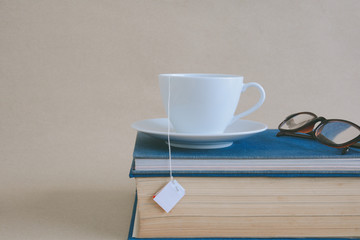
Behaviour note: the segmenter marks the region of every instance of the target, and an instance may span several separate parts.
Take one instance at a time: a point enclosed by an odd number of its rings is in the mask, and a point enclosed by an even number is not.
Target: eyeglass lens
[[[280,128],[284,130],[290,130],[299,128],[303,126],[313,120],[316,116],[310,114],[304,113],[303,113],[294,116],[286,121]]]
[[[322,125],[316,132],[315,135],[322,140],[328,143],[333,144],[343,144],[354,139],[355,138],[360,135],[360,130],[351,124],[346,122],[338,121],[331,121],[326,124]]]

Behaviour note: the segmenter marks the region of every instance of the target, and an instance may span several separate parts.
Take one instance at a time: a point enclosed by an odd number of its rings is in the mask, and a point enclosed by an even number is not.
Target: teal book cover
[[[235,170],[218,170],[214,169],[208,170],[199,169],[193,170],[176,170],[175,167],[173,172],[174,176],[195,177],[242,177],[257,176],[261,177],[265,176],[274,177],[360,177],[360,149],[352,148],[344,155],[341,154],[341,149],[332,148],[324,145],[314,140],[298,138],[286,136],[280,137],[275,137],[278,130],[270,129],[265,131],[235,142],[230,147],[218,149],[188,149],[173,147],[171,149],[173,161],[186,162],[199,160],[198,162],[205,160],[222,163],[226,161],[241,164],[241,161],[255,162],[260,160],[271,165],[274,161],[286,163],[294,162],[301,163],[306,166],[307,162],[323,164],[329,161],[343,167],[339,168],[323,168],[319,167],[315,169],[303,168],[289,170],[283,169],[263,169],[259,170],[253,169]],[[144,133],[138,132],[133,153],[133,161],[130,172],[130,177],[153,177],[168,176],[169,170],[138,170],[136,167],[136,161],[143,162],[157,160],[161,160],[165,161],[169,158],[168,145],[163,141],[150,136]]]

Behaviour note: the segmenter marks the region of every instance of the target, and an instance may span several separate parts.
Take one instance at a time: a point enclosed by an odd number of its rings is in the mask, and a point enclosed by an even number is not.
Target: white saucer
[[[227,127],[224,133],[218,134],[209,134],[179,133],[175,132],[171,125],[170,134],[170,138],[171,146],[183,148],[200,149],[211,149],[222,148],[230,146],[233,144],[233,141],[239,140],[257,133],[263,132],[267,129],[267,125],[262,123],[249,120],[244,120],[240,119]],[[168,118],[159,118],[157,119],[149,119],[136,122],[131,125],[135,130],[142,132],[167,142],[168,136]]]

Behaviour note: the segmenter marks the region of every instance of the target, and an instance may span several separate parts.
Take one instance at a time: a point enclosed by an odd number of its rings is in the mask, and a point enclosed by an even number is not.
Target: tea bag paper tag
[[[168,214],[182,198],[185,194],[185,189],[175,180],[171,180],[170,182],[165,185],[162,189],[153,196],[153,200],[162,208],[163,208]]]

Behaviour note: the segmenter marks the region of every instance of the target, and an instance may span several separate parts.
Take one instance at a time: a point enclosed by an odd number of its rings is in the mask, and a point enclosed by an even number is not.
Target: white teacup
[[[245,116],[251,113],[260,107],[263,103],[265,99],[265,91],[261,85],[253,82],[249,83],[243,83],[243,76],[216,74],[159,74],[159,81],[162,99],[171,123],[177,133],[215,134],[223,133],[227,126],[240,118]],[[241,93],[245,91],[248,87],[256,87],[259,91],[261,95],[259,101],[252,107],[246,111],[234,116]],[[169,96],[170,89],[170,102],[168,102]],[[168,106],[170,110],[168,113]]]

